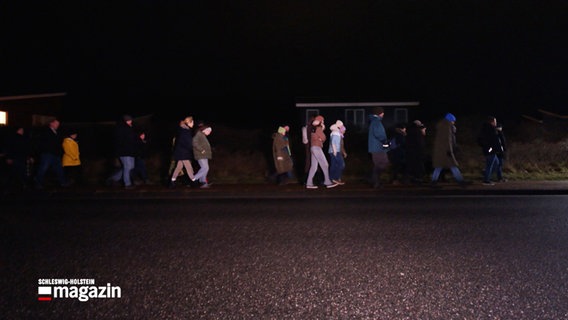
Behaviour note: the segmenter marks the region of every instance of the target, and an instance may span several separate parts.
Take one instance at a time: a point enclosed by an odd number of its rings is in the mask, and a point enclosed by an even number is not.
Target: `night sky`
[[[499,116],[533,113],[538,107],[568,115],[568,1],[335,1],[150,1],[0,1],[0,34],[2,41],[0,56],[0,96],[67,91],[65,118],[74,120],[110,118],[123,113],[136,114],[161,113],[179,117],[189,114],[212,118],[236,119],[266,117],[288,117],[297,97],[317,97],[383,101],[420,100],[424,113],[490,113]]]

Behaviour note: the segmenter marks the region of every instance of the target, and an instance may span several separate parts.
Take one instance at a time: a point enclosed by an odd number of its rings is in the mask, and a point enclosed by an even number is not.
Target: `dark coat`
[[[482,150],[483,155],[487,156],[493,154],[502,154],[504,151],[499,135],[495,127],[488,123],[484,123],[480,132],[478,136],[478,143]]]
[[[117,125],[115,131],[115,156],[120,157],[127,156],[134,157],[138,154],[138,142],[139,138],[135,131],[133,127],[128,125],[125,121],[120,121]]]
[[[192,129],[185,125],[179,125],[173,149],[173,160],[177,161],[186,160],[193,160],[193,136]]]
[[[58,156],[62,156],[63,154],[62,141],[63,143],[63,136],[58,132],[53,131],[51,128],[47,127],[48,128],[43,129],[41,133],[37,142],[37,149],[40,154],[45,153]]]

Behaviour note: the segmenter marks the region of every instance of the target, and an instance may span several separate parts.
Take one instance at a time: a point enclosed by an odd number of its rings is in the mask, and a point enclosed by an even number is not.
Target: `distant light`
[[[7,113],[4,111],[0,111],[0,125],[7,125]]]

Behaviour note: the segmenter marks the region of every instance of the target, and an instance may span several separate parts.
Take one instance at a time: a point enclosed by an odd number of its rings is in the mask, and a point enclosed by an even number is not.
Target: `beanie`
[[[337,120],[335,124],[336,124],[337,128],[338,126],[339,128],[344,126],[343,122],[341,120]]]
[[[280,126],[277,131],[279,134],[284,135],[286,133],[286,129],[285,128]]]
[[[451,122],[452,122],[456,121],[456,117],[452,114],[451,113],[447,113],[445,117],[445,119]]]

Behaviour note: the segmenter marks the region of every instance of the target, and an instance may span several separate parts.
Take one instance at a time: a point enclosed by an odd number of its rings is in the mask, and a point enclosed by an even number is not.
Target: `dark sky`
[[[292,110],[295,97],[329,97],[383,100],[420,100],[424,109],[433,112],[519,114],[542,108],[566,114],[568,99],[568,1],[353,1],[167,1],[24,1],[0,1],[0,33],[2,44],[0,55],[0,95],[57,92],[68,92],[65,104],[69,118],[104,118],[109,114],[96,108],[109,107],[113,116],[125,112],[137,114],[162,112],[181,117],[187,113],[213,117],[225,105],[231,110],[222,113],[231,117],[252,116],[258,108],[275,117]]]

